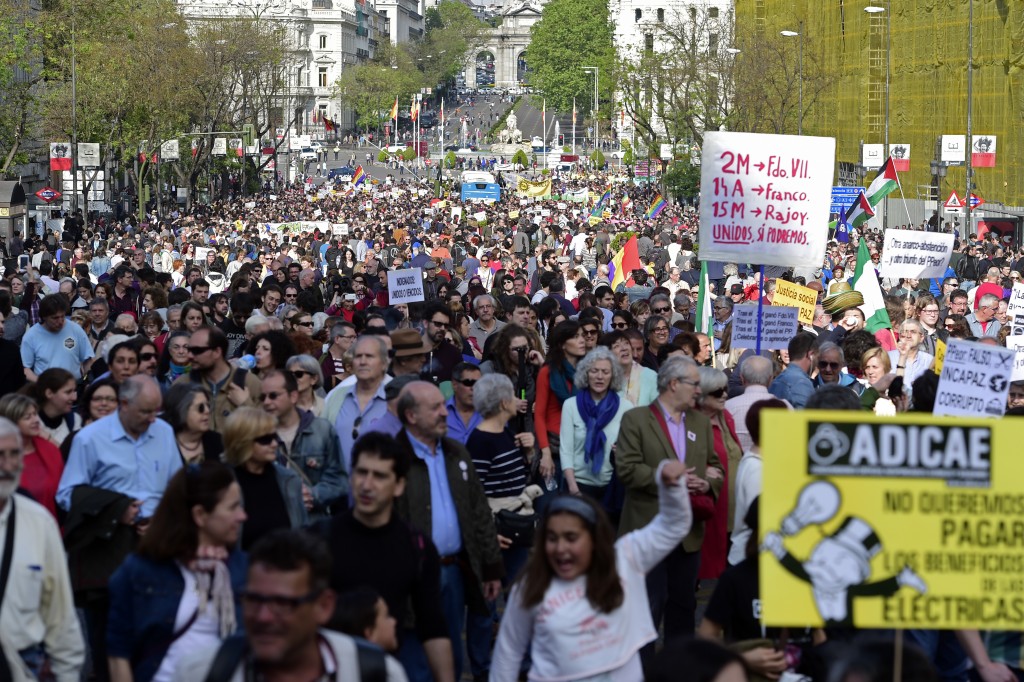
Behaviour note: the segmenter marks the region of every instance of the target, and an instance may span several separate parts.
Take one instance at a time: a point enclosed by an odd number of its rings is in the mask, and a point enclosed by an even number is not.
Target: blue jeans
[[[442,607],[449,630],[449,635],[451,640],[456,680],[461,680],[464,655],[462,639],[463,628],[465,621],[465,591],[462,570],[458,564],[451,564],[441,566],[441,591]]]
[[[484,615],[472,613],[468,614],[466,633],[466,643],[471,670],[474,678],[487,678],[490,667],[494,626],[499,620],[497,613],[497,600],[488,603],[488,613]],[[528,559],[529,549],[525,547],[511,547],[502,551],[505,574],[503,585],[507,596],[507,591]]]
[[[404,668],[408,682],[434,682],[433,676],[426,653],[414,629],[404,629],[401,633],[401,640],[398,655],[398,659]]]
[[[965,682],[968,678],[968,659],[953,631],[949,630],[905,630],[905,638],[922,649],[935,666],[939,679],[943,682]]]

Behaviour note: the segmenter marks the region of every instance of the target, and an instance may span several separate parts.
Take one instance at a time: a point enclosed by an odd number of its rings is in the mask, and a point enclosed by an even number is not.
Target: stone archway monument
[[[541,5],[523,1],[512,4],[503,11],[501,25],[489,31],[487,40],[469,52],[464,75],[466,86],[470,88],[478,87],[477,74],[477,56],[489,52],[494,58],[494,87],[498,89],[514,87],[520,85],[520,61],[530,42],[531,28],[541,18]]]

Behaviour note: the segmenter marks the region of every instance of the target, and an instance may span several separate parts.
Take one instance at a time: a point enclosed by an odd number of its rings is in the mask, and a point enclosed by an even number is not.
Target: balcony
[[[371,37],[368,41],[368,43],[370,48],[375,50],[378,46],[379,44],[377,40],[372,38]]]
[[[367,28],[363,26],[357,26],[355,32],[357,36],[363,37],[367,37],[369,32]]]
[[[361,48],[357,48],[356,52],[357,58],[362,59],[369,59],[370,55],[369,51]]]

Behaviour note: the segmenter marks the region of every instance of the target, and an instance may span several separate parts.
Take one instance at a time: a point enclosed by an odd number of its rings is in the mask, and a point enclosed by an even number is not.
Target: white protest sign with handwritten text
[[[710,132],[705,135],[702,151],[699,243],[701,260],[706,260],[820,268],[825,251],[835,156],[835,138],[723,132]]]
[[[422,270],[417,268],[387,271],[389,305],[424,301]]]
[[[947,347],[938,385],[933,411],[935,415],[986,417],[1000,417],[1005,413],[1009,386],[1014,369],[1016,352],[1007,348],[950,338]]]
[[[797,331],[799,311],[798,307],[774,306],[763,306],[760,340],[760,350],[773,350],[786,349],[790,340]],[[733,313],[731,348],[757,348],[758,332],[758,305],[739,305],[734,308]]]
[[[886,233],[880,263],[880,272],[883,277],[924,279],[942,277],[946,272],[954,244],[954,235],[950,233],[937,233],[907,230],[889,229]]]

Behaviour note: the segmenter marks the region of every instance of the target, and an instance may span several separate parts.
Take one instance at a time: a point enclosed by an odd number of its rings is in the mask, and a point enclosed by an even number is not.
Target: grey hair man
[[[485,294],[476,297],[473,302],[473,309],[476,315],[476,320],[470,324],[470,330],[469,335],[475,338],[480,348],[484,347],[488,337],[491,336],[505,327],[506,323],[496,318],[496,303],[493,297]]]
[[[726,401],[725,408],[734,418],[737,433],[741,446],[746,453],[754,443],[746,424],[746,414],[754,403],[772,398],[768,391],[768,387],[775,376],[775,364],[770,358],[758,355],[752,355],[742,360],[738,368],[738,372],[743,389],[743,393]],[[787,405],[791,406],[788,401],[784,401]]]

